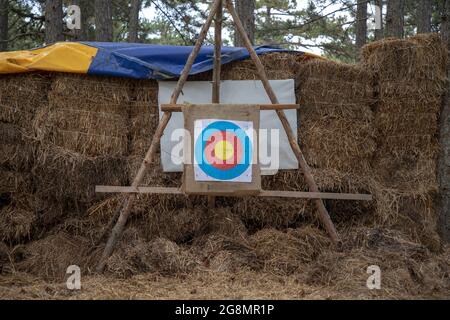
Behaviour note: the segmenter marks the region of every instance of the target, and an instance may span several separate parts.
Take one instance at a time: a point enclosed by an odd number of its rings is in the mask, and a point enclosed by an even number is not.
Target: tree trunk
[[[112,13],[111,2],[110,0],[95,0],[95,28],[96,40],[99,41],[109,42],[113,41]]]
[[[403,38],[404,34],[404,18],[405,0],[387,0],[387,7],[386,30],[386,36],[390,37]]]
[[[139,14],[141,6],[141,0],[131,0],[131,4],[129,20],[129,31],[128,42],[134,43],[138,42],[139,17]]]
[[[253,46],[254,45],[255,39],[255,18],[254,14],[255,8],[255,0],[236,0],[236,10],[244,26],[246,32]],[[235,38],[234,45],[238,47],[244,47],[244,42],[242,38],[239,33],[235,30]]]
[[[365,0],[358,0],[357,7],[356,20],[356,45],[357,49],[361,48],[366,44],[367,40],[367,1]]]
[[[382,14],[383,10],[383,1],[381,0],[375,0],[374,2],[375,6],[379,8],[378,10],[376,7],[375,11],[375,15],[379,13],[379,17],[374,18],[376,23],[378,21],[380,25],[378,26],[381,28],[375,29],[374,34],[375,32],[375,40],[377,41],[383,39],[384,35],[383,20]]]
[[[6,51],[8,47],[8,13],[9,8],[8,3],[9,0],[0,0],[0,51]]]
[[[417,6],[417,32],[420,33],[427,33],[431,32],[431,26],[432,4],[432,0],[419,0]]]
[[[448,89],[446,97],[444,99],[440,115],[440,129],[439,136],[440,150],[438,162],[439,201],[438,210],[440,231],[442,238],[448,242],[450,242],[450,100],[450,84],[448,84]],[[441,35],[446,44],[448,49],[450,50],[450,0],[445,0],[444,7],[444,12],[442,16]],[[450,78],[450,63],[448,66],[448,75]]]
[[[48,45],[60,41],[64,41],[63,30],[63,21],[62,0],[46,0],[45,7],[45,43]]]

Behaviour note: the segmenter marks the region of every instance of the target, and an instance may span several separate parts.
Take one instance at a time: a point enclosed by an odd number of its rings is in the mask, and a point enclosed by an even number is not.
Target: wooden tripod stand
[[[112,253],[124,229],[137,193],[172,193],[181,194],[181,192],[173,190],[166,192],[152,188],[139,187],[149,166],[154,160],[158,145],[161,137],[171,117],[172,112],[181,111],[181,105],[177,105],[178,98],[187,79],[193,64],[200,50],[211,24],[215,19],[215,39],[212,99],[212,103],[219,103],[220,89],[222,26],[223,8],[224,4],[231,15],[237,30],[243,38],[246,47],[256,67],[257,73],[272,104],[261,106],[261,109],[275,110],[287,135],[291,147],[296,157],[310,190],[309,194],[298,192],[295,196],[280,192],[276,194],[267,192],[265,196],[297,197],[314,199],[320,221],[336,246],[340,241],[336,229],[321,199],[371,200],[371,195],[344,195],[340,197],[335,194],[321,194],[313,177],[285,114],[284,109],[293,109],[296,105],[281,105],[278,100],[268,80],[265,70],[248,37],[233,5],[231,0],[214,0],[209,14],[183,70],[176,86],[171,96],[170,104],[161,106],[163,113],[149,148],[131,187],[110,187],[98,188],[97,191],[104,192],[125,192],[129,193],[125,199],[118,219],[113,228],[105,247],[100,261],[97,267],[97,272],[102,272],[109,257]],[[214,196],[209,195],[207,204],[210,208],[214,206]]]

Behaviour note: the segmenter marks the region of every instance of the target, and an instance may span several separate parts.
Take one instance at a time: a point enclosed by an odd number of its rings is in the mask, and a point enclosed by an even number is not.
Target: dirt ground
[[[65,283],[47,283],[27,275],[18,274],[0,278],[0,299],[43,299],[47,300],[58,299],[79,299],[83,300],[98,299],[237,299],[286,299],[291,300],[314,299],[450,299],[450,288],[446,291],[428,289],[414,294],[394,291],[382,286],[380,290],[370,290],[366,287],[366,283],[356,276],[353,281],[350,274],[345,285],[319,286],[309,285],[304,282],[301,275],[279,276],[271,274],[244,271],[236,273],[226,273],[218,272],[196,273],[181,277],[164,277],[152,273],[134,276],[128,279],[120,279],[104,276],[89,276],[81,280],[81,290],[68,290]]]

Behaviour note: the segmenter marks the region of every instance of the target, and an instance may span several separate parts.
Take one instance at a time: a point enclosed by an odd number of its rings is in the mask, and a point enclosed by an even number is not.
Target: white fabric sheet
[[[259,151],[262,174],[274,174],[280,169],[297,169],[299,164],[290,146],[286,134],[283,129],[282,125],[275,111],[261,111],[260,129],[269,129],[266,134],[259,133]],[[224,104],[268,104],[270,101],[260,80],[226,80],[221,82],[221,90],[220,101]],[[176,129],[182,129],[184,125],[182,113],[173,113],[172,117],[167,126],[161,139],[161,161],[164,172],[181,172],[183,154],[180,147],[180,142],[172,139],[172,135]],[[206,104],[211,102],[212,83],[207,81],[192,81],[186,83],[177,103]],[[294,80],[269,80],[280,104],[295,104],[295,95]],[[159,81],[158,105],[170,103],[170,97],[176,85],[174,81]],[[297,136],[297,110],[284,110],[295,135]],[[275,142],[279,139],[279,145],[272,142],[270,129],[278,129],[280,139],[273,138]],[[272,148],[279,151],[271,153]]]

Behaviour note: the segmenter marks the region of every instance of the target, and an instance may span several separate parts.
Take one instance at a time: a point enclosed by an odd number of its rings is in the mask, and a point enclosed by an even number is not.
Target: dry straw
[[[305,200],[247,198],[243,199],[217,199],[218,207],[226,207],[207,213],[205,198],[155,195],[139,195],[125,233],[116,251],[107,264],[108,273],[125,279],[140,273],[179,277],[212,276],[223,282],[229,276],[238,279],[243,270],[261,280],[268,278],[287,283],[301,283],[315,292],[327,286],[337,294],[359,297],[372,297],[365,286],[368,265],[379,264],[383,270],[383,295],[387,297],[412,295],[421,292],[447,292],[442,281],[448,273],[448,256],[430,253],[428,249],[437,252],[442,248],[433,231],[435,216],[433,201],[436,185],[434,169],[434,140],[426,140],[433,147],[427,148],[419,136],[434,136],[440,96],[443,87],[441,70],[434,66],[429,67],[431,54],[441,52],[436,41],[422,36],[415,40],[389,41],[368,47],[365,56],[370,69],[325,61],[304,61],[304,56],[285,53],[265,55],[262,60],[271,79],[297,78],[297,94],[302,107],[299,111],[299,134],[301,144],[320,190],[332,192],[374,193],[374,204],[337,201],[326,201],[346,245],[339,252],[333,251],[325,232],[314,226],[304,226],[304,222],[318,224],[314,217],[314,205]],[[5,249],[12,270],[26,272],[51,281],[63,281],[68,264],[78,264],[89,274],[102,249],[102,236],[108,233],[106,226],[119,210],[123,199],[121,195],[107,198],[95,194],[94,186],[98,184],[126,185],[130,183],[142,161],[158,122],[156,80],[140,81],[61,74],[53,76],[52,83],[34,82],[29,86],[41,100],[31,112],[39,144],[29,160],[33,175],[2,166],[2,190],[22,190],[22,194],[8,195],[0,213],[0,232],[6,241],[15,243],[35,240],[23,246]],[[263,177],[263,189],[288,190],[308,190],[301,172],[293,170]],[[142,184],[154,186],[179,186],[181,174],[162,173],[159,154]],[[221,79],[258,79],[251,61],[240,61],[224,66]],[[21,147],[25,131],[19,136],[14,126],[0,126],[11,145]],[[2,108],[2,122],[11,122],[20,129],[23,123]],[[373,74],[386,82],[374,92]],[[35,190],[24,193],[21,184],[29,179]],[[211,80],[211,72],[190,77],[193,80]],[[9,101],[7,89],[0,91],[2,103]],[[363,227],[363,223],[382,226],[378,229]],[[0,81],[5,88],[11,88],[10,82]],[[381,141],[392,141],[389,148]],[[14,79],[29,79],[22,75]],[[380,99],[374,106],[374,96]]]
[[[50,82],[49,76],[44,74],[30,73],[31,74],[7,75],[0,76],[0,121],[14,124],[20,127],[23,132],[31,136],[33,135],[32,122],[36,109],[40,107],[45,103]]]
[[[302,149],[309,164],[317,168],[341,170],[345,172],[356,172],[362,174],[370,170],[370,160],[375,150],[376,145],[374,140],[375,134],[373,128],[373,114],[371,108],[373,101],[372,74],[361,67],[320,60],[314,60],[301,65],[298,72],[298,99],[301,105],[299,124],[299,132]]]
[[[430,249],[438,250],[440,245],[436,232],[436,214],[434,199],[437,189],[436,166],[436,158],[439,147],[437,138],[439,113],[447,81],[447,50],[437,34],[426,34],[402,40],[388,39],[368,45],[363,49],[364,65],[376,74],[379,100],[376,106],[375,125],[377,132],[377,153],[373,161],[375,177],[374,191],[377,204],[376,216],[381,224],[395,226],[414,236],[414,239],[428,245]]]

